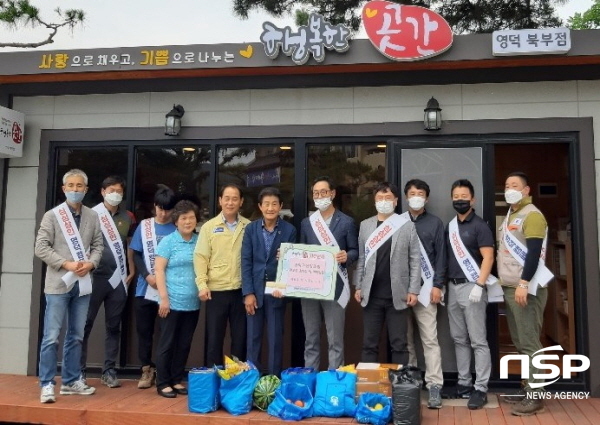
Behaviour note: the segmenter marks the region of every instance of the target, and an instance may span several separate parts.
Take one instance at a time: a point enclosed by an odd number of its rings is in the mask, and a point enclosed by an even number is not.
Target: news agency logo
[[[531,361],[532,365],[539,370],[548,372],[530,374],[529,365],[529,356],[522,354],[513,354],[503,356],[500,360],[500,379],[508,379],[508,362],[512,360],[520,362],[521,370],[521,379],[527,380],[531,377],[537,380],[548,380],[543,382],[535,383],[530,382],[528,385],[531,389],[539,389],[550,385],[561,379],[561,369],[557,364],[544,363],[544,361],[560,361],[559,354],[540,354],[549,351],[565,351],[559,344],[554,346],[547,347],[537,351],[533,354]],[[564,354],[562,357],[562,378],[569,379],[572,373],[583,372],[589,369],[590,365],[590,360],[587,356],[578,354]],[[527,392],[527,398],[542,399],[556,398],[569,399],[589,398],[589,392],[560,392],[553,394],[546,391],[540,392]]]

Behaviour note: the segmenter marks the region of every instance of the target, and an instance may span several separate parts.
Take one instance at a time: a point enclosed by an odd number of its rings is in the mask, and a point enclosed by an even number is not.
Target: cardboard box
[[[369,392],[370,393],[379,393],[391,398],[392,392],[392,386],[389,381],[381,382],[357,382],[356,389],[356,395],[358,398],[361,394]]]
[[[388,369],[396,370],[401,368],[402,366],[397,364],[369,363],[359,363],[356,367],[357,375],[357,383],[370,382],[370,383],[389,382],[388,373]]]

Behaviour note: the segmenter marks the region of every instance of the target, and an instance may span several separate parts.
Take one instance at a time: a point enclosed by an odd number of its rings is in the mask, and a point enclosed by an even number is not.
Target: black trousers
[[[155,367],[152,357],[153,339],[155,330],[155,326],[158,313],[158,303],[144,298],[145,297],[135,297],[136,328],[138,339],[138,355],[141,365]]]
[[[197,324],[199,316],[199,310],[191,311],[179,311],[171,310],[166,318],[159,318],[160,328],[160,336],[157,348],[156,359],[157,374],[156,383],[157,389],[162,389],[166,387],[178,384],[182,382],[185,375],[185,368],[191,347],[193,337]]]
[[[387,325],[388,335],[391,351],[391,362],[404,365],[408,364],[409,356],[407,345],[407,323],[410,311],[409,308],[398,310],[394,308],[392,299],[388,299],[371,297],[363,312],[364,330],[362,356],[362,362],[380,362],[379,357],[379,345],[381,333],[384,323]]]
[[[223,365],[223,348],[227,322],[230,326],[231,344],[231,349],[230,354],[245,362],[246,354],[246,314],[241,289],[228,291],[211,291],[211,300],[206,302],[206,319],[207,347],[206,366]]]
[[[122,313],[126,304],[127,296],[122,282],[115,288],[112,287],[108,280],[95,276],[93,279],[92,291],[84,333],[81,362],[82,371],[86,368],[88,344],[89,337],[93,327],[95,319],[102,304],[104,304],[105,314],[105,343],[104,348],[105,352],[103,369],[103,373],[108,370],[115,368],[119,349]]]

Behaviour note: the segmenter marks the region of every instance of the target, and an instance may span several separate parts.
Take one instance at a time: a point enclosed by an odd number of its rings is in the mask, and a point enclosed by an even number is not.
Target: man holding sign
[[[321,317],[324,317],[328,340],[329,369],[336,369],[344,363],[344,341],[345,309],[350,297],[350,291],[347,271],[347,267],[358,259],[358,252],[356,227],[353,219],[334,207],[332,202],[336,195],[335,187],[332,180],[326,176],[316,178],[312,187],[313,198],[317,211],[302,221],[301,226],[300,242],[304,244],[321,245],[340,248],[340,252],[335,256],[338,263],[338,273],[334,300],[301,299],[304,326],[306,335],[304,357],[306,367],[312,367],[319,371],[320,363],[320,341]]]
[[[542,372],[531,361],[532,355],[543,348],[540,339],[544,310],[548,296],[547,283],[553,276],[544,263],[547,238],[547,223],[541,211],[533,205],[527,176],[521,172],[513,172],[507,178],[505,184],[505,198],[510,207],[507,215],[501,226],[497,257],[500,282],[504,290],[508,325],[512,340],[519,353],[530,356],[530,377]],[[542,399],[526,397],[526,392],[542,390],[533,388],[529,384],[543,382],[543,380],[530,378],[524,387],[515,394],[504,398],[508,403],[518,403],[512,408],[512,413],[519,416],[535,414],[544,410]]]
[[[422,343],[426,369],[425,379],[429,393],[428,408],[442,408],[441,390],[443,386],[443,377],[440,348],[437,335],[437,306],[442,300],[446,268],[446,252],[444,234],[444,225],[440,219],[426,210],[425,206],[429,199],[430,187],[424,180],[414,179],[406,183],[404,191],[409,208],[404,214],[414,223],[420,243],[421,257],[421,272],[422,284],[419,296],[419,301],[412,309],[419,331],[420,339]],[[410,362],[415,365],[413,320],[408,320],[408,343],[409,357],[414,358]]]
[[[96,267],[101,259],[103,248],[102,235],[96,213],[81,204],[87,190],[88,177],[82,170],[72,169],[64,175],[62,189],[66,197],[66,202],[44,214],[35,242],[35,255],[47,264],[44,289],[46,304],[43,326],[43,334],[40,346],[39,379],[41,390],[40,402],[45,403],[55,403],[54,385],[57,368],[57,350],[59,337],[66,317],[68,325],[65,336],[61,371],[62,377],[61,394],[74,394],[89,395],[94,393],[95,389],[86,385],[80,377],[80,359],[82,342],[92,286],[90,271]]]
[[[488,301],[487,285],[497,280],[490,275],[494,259],[494,239],[490,228],[482,218],[476,215],[473,207],[475,202],[473,186],[469,180],[462,179],[454,182],[451,191],[452,206],[458,214],[449,224],[447,229],[448,269],[448,310],[450,330],[455,346],[458,373],[457,396],[468,399],[467,407],[472,410],[482,408],[487,402],[488,383],[491,370],[491,358],[486,329],[486,312]],[[473,386],[471,371],[472,349],[474,353],[475,361],[476,380]]]
[[[247,317],[247,359],[255,364],[260,371],[261,356],[264,325],[266,321],[269,352],[267,374],[278,376],[281,374],[283,358],[283,338],[286,301],[265,293],[265,282],[275,280],[277,271],[277,259],[279,248],[282,242],[288,242],[292,243],[296,241],[296,230],[294,226],[279,217],[283,204],[279,189],[272,187],[268,187],[261,190],[258,196],[258,205],[263,217],[247,225],[242,243],[241,263],[242,273],[242,291]]]
[[[374,190],[375,204],[377,215],[363,221],[360,226],[359,237],[359,258],[354,276],[355,298],[364,308],[363,316],[364,326],[362,362],[379,362],[379,344],[381,331],[385,322],[387,326],[389,341],[391,348],[391,362],[407,366],[408,361],[407,338],[407,323],[410,312],[408,308],[416,305],[421,286],[420,249],[416,229],[409,217],[399,215],[395,213],[398,201],[399,191],[397,186],[386,181],[377,185]]]
[[[172,211],[176,203],[175,193],[168,187],[161,184],[154,196],[154,217],[143,220],[137,228],[133,236],[130,247],[134,252],[134,261],[138,274],[135,299],[136,328],[138,339],[138,354],[142,367],[142,374],[137,387],[143,389],[150,388],[155,382],[156,367],[152,359],[153,338],[155,329],[155,325],[158,314],[158,292],[156,287],[155,264],[156,249],[162,238],[174,232],[176,228],[171,219]]]

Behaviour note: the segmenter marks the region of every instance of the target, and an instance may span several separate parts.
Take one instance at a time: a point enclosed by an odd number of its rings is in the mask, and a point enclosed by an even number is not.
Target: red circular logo
[[[12,139],[14,143],[19,144],[22,142],[23,138],[23,132],[19,123],[15,122],[14,121],[12,128]]]
[[[367,2],[363,8],[362,19],[368,37],[373,44],[380,52],[391,60],[400,61],[411,61],[422,60],[442,53],[451,47],[453,40],[452,30],[444,18],[435,12],[424,7],[403,5],[386,1],[376,0]]]

